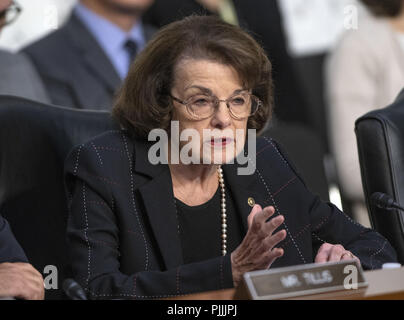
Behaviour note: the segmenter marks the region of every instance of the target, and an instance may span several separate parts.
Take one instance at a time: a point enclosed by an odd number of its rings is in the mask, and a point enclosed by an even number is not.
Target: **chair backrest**
[[[46,299],[58,299],[63,298],[62,285],[64,278],[69,276],[67,248],[65,234],[68,213],[64,189],[63,174],[63,167],[66,156],[73,147],[105,131],[117,128],[108,112],[78,110],[47,105],[25,99],[7,96],[0,96],[0,212],[8,220],[17,239],[25,251],[30,262],[46,277],[44,270],[45,266],[52,265],[57,267],[58,275],[58,290],[46,290]]]
[[[265,131],[263,135],[273,138],[283,146],[287,154],[310,190],[315,194],[319,195],[323,201],[329,201],[328,183],[324,163],[325,151],[322,142],[315,133],[315,132],[304,126],[296,124],[277,123],[272,127]]]
[[[382,192],[390,196],[403,207],[404,203],[404,92],[403,90],[394,103],[386,108],[368,113],[357,120],[355,128],[357,140],[363,187],[369,212],[372,227],[386,237],[397,251],[399,261],[404,265],[404,213],[397,210],[389,211],[378,208],[370,202],[371,195],[375,192]]]

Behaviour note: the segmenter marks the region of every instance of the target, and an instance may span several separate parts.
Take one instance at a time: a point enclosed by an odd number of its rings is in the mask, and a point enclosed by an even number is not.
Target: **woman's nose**
[[[228,107],[226,102],[221,100],[219,103],[212,119],[212,123],[214,127],[219,127],[217,128],[223,129],[227,127],[231,124],[231,120],[232,120],[229,108]]]

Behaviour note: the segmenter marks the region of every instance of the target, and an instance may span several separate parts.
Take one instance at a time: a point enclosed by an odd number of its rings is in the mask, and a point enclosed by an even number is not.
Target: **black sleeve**
[[[9,262],[29,262],[23,250],[15,238],[13,234],[7,221],[0,216],[0,263]]]
[[[310,216],[311,228],[313,244],[313,251],[315,256],[320,246],[324,243],[337,244],[341,244],[345,249],[350,251],[360,259],[363,269],[367,270],[380,269],[384,263],[393,262],[397,262],[397,256],[395,251],[386,238],[385,238],[377,232],[361,225],[353,220],[331,203],[324,202],[317,196],[315,196],[308,190],[298,172],[287,158],[286,154],[279,145],[275,143],[278,149],[305,187],[306,198],[310,199],[311,207],[309,212]]]
[[[120,251],[120,235],[115,211],[111,208],[120,204],[112,204],[109,199],[113,199],[108,185],[101,183],[99,179],[102,175],[98,168],[96,155],[91,149],[84,146],[74,150],[66,160],[66,184],[69,201],[69,216],[67,232],[71,263],[74,277],[83,287],[90,298],[95,299],[145,299],[164,298],[198,292],[211,291],[233,287],[230,256],[220,257],[196,263],[182,265],[170,270],[156,270],[140,271],[127,275],[120,270],[120,256],[126,253]],[[143,251],[139,255],[139,259],[144,259]],[[103,205],[92,206],[91,203],[99,203]]]

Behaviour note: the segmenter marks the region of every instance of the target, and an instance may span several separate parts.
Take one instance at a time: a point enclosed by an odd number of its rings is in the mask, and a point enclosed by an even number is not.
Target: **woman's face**
[[[179,135],[187,129],[194,129],[198,134],[198,139],[193,138],[186,141],[180,141],[179,146],[180,151],[184,145],[193,145],[195,149],[199,147],[199,154],[192,154],[194,159],[206,164],[231,162],[243,149],[245,141],[248,117],[240,118],[237,119],[232,116],[228,107],[225,102],[220,102],[211,116],[203,119],[195,119],[195,117],[191,116],[185,105],[173,99],[174,109],[172,121],[179,120]],[[203,97],[215,96],[221,100],[226,100],[231,97],[238,99],[238,93],[245,89],[236,71],[230,66],[219,63],[206,60],[194,60],[188,59],[179,63],[174,72],[174,80],[171,95],[176,98],[185,102],[197,98],[196,102],[198,106],[203,106],[205,102]],[[211,129],[212,136],[204,133],[205,129]],[[232,100],[237,102],[240,100]]]

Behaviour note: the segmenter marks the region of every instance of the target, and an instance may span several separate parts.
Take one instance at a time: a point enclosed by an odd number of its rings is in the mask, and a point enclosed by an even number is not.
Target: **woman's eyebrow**
[[[203,86],[191,85],[193,86],[186,87],[185,90],[186,91],[190,89],[195,89],[195,88],[200,90],[205,93],[212,95],[213,95],[213,93],[209,88],[201,87]]]
[[[213,95],[213,93],[211,89],[200,86],[194,85],[190,86],[185,88],[185,92],[186,90],[195,88],[201,90],[201,91],[210,95]],[[234,91],[231,95],[237,94],[241,92],[245,91],[248,89],[242,88]]]

